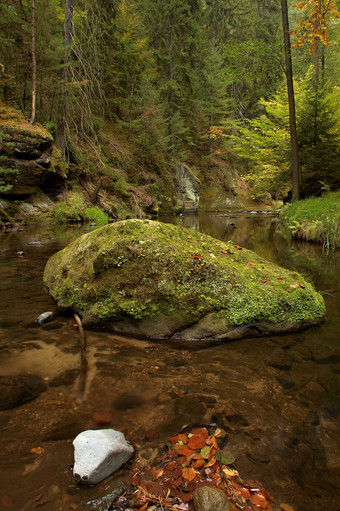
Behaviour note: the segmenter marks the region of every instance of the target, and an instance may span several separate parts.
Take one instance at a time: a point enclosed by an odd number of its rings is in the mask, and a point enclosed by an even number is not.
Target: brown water
[[[33,320],[42,312],[56,309],[42,286],[42,272],[48,257],[85,231],[83,226],[64,228],[53,226],[34,228],[0,235],[0,374],[4,376],[32,374],[43,377],[48,389],[33,401],[0,413],[0,500],[0,510],[10,503],[10,509],[21,511],[41,507],[45,511],[68,511],[111,491],[117,478],[112,477],[92,488],[80,487],[74,482],[71,470],[73,459],[72,439],[82,430],[101,427],[93,421],[93,413],[101,411],[112,413],[111,427],[124,432],[137,451],[131,466],[140,465],[152,459],[161,443],[187,423],[216,423],[228,432],[229,448],[236,457],[236,465],[243,479],[258,479],[274,497],[277,511],[281,502],[289,503],[297,511],[339,511],[340,454],[339,439],[339,378],[340,286],[339,282],[340,258],[339,251],[323,256],[321,247],[308,244],[288,244],[276,233],[277,219],[266,215],[235,214],[231,216],[205,215],[176,218],[176,222],[225,240],[230,239],[261,254],[267,259],[308,275],[324,295],[327,305],[328,319],[321,326],[293,335],[244,340],[212,346],[177,346],[123,338],[104,332],[86,332],[88,347],[88,369],[84,393],[79,390],[80,365],[79,336],[74,319],[60,316],[50,323],[39,327]],[[29,452],[38,446],[44,450],[40,455]],[[94,504],[83,509],[108,509]],[[43,245],[28,245],[39,240]]]

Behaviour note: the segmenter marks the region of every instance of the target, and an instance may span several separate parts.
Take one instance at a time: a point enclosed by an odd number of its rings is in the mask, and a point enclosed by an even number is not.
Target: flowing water
[[[273,216],[235,213],[227,215],[210,214],[161,219],[170,222],[176,222],[254,250],[267,259],[305,274],[324,295],[327,305],[327,320],[320,326],[292,335],[252,338],[215,345],[174,345],[168,342],[157,343],[120,337],[103,331],[86,331],[88,368],[84,381],[79,344],[79,334],[73,318],[58,316],[51,322],[40,326],[34,321],[41,313],[55,308],[42,283],[42,273],[48,257],[84,232],[85,226],[63,228],[55,226],[26,227],[23,231],[0,234],[0,376],[37,375],[45,381],[46,389],[34,400],[0,412],[0,508],[23,511],[40,507],[45,511],[81,509],[84,503],[109,493],[117,483],[116,475],[92,488],[77,486],[72,475],[73,451],[72,440],[82,430],[99,428],[97,413],[112,421],[104,426],[121,430],[135,447],[136,455],[131,464],[138,467],[152,460],[161,444],[187,423],[208,424],[215,423],[227,431],[229,448],[236,458],[236,465],[243,479],[259,480],[274,497],[277,511],[283,502],[291,505],[295,511],[336,511],[340,509],[338,494],[340,475],[339,421],[339,378],[340,286],[339,282],[340,258],[339,250],[324,257],[321,247],[310,244],[287,243],[277,232],[278,220]],[[90,509],[108,509],[94,505]]]

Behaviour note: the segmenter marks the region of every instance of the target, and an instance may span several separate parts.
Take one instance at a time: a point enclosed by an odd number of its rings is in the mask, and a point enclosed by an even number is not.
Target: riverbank
[[[311,198],[296,202],[287,206],[281,211],[280,216],[290,233],[291,237],[311,242],[322,243],[326,251],[332,248],[340,248],[340,192],[329,192],[318,198]]]

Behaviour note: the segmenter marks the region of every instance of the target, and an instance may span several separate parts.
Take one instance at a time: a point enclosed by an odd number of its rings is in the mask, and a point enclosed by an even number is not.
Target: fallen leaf
[[[2,496],[0,500],[0,504],[4,507],[8,508],[12,506],[13,502],[13,497],[9,495],[6,494]]]
[[[285,291],[290,292],[292,292],[292,290],[288,288],[286,288]]]
[[[268,505],[268,503],[265,497],[260,494],[256,494],[252,496],[251,499],[254,505],[258,506],[262,509],[266,509]]]
[[[193,260],[194,259],[202,260],[203,258],[202,254],[194,254],[193,256]]]
[[[235,458],[232,453],[228,450],[224,449],[225,450],[221,451],[220,458],[221,463],[228,465],[233,463],[235,462]]]
[[[299,284],[299,286],[301,289],[305,289],[305,286],[301,284]]]
[[[252,262],[247,262],[246,265],[249,266],[256,266],[256,264]]]
[[[188,439],[187,435],[182,433],[183,434],[179,434],[178,437],[178,441],[183,443],[184,444],[188,442]]]
[[[225,249],[227,250],[221,250],[221,253],[224,254],[230,254],[231,253],[229,249]]]
[[[159,478],[163,475],[164,471],[164,469],[160,469],[158,470],[152,467],[150,469],[154,476],[154,480],[158,479]]]
[[[146,511],[147,507],[148,507],[148,503],[144,504],[141,508],[140,506],[139,511]]]
[[[202,435],[198,434],[194,434],[188,441],[188,442],[187,446],[192,449],[194,450],[198,449],[202,449],[205,445],[206,441],[206,437]]]
[[[222,469],[224,473],[227,477],[232,477],[239,476],[239,474],[237,470],[229,468],[230,467],[226,467]]]
[[[242,247],[238,245],[235,245],[235,248],[238,250],[242,250]]]
[[[284,283],[285,283],[285,279],[283,278],[277,278],[277,281]]]
[[[210,459],[209,458],[210,447],[208,446],[207,446],[202,449],[201,449],[200,453],[202,457],[202,458],[206,459]]]
[[[44,452],[44,449],[40,447],[36,447],[38,448],[32,448],[30,451],[30,453],[40,455]]]
[[[191,468],[183,468],[182,471],[182,476],[185,480],[190,482],[194,480],[197,474],[195,470],[196,469],[189,467]]]
[[[213,456],[206,465],[206,468],[211,467],[215,464],[216,460],[214,456]]]
[[[205,466],[206,462],[204,459],[199,459],[201,460],[196,460],[193,466],[195,469],[199,469]]]
[[[262,284],[266,284],[270,282],[270,280],[264,279],[260,279],[260,281]]]
[[[289,284],[290,287],[296,289],[300,287],[300,284],[296,282]]]

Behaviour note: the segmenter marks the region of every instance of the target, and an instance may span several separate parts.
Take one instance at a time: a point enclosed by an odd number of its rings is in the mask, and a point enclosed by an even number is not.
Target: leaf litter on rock
[[[240,477],[238,471],[231,466],[235,461],[233,454],[225,448],[221,450],[219,445],[226,435],[224,431],[218,428],[210,429],[210,435],[207,427],[193,428],[193,429],[188,433],[181,433],[170,438],[166,445],[170,449],[158,456],[152,467],[147,467],[142,471],[135,469],[132,474],[133,489],[126,493],[124,497],[120,497],[119,509],[150,511],[159,507],[164,511],[171,511],[177,509],[185,511],[189,509],[188,505],[192,499],[194,490],[203,486],[210,486],[226,492],[232,511],[252,511],[259,510],[272,511],[273,498],[257,481],[243,481]]]

